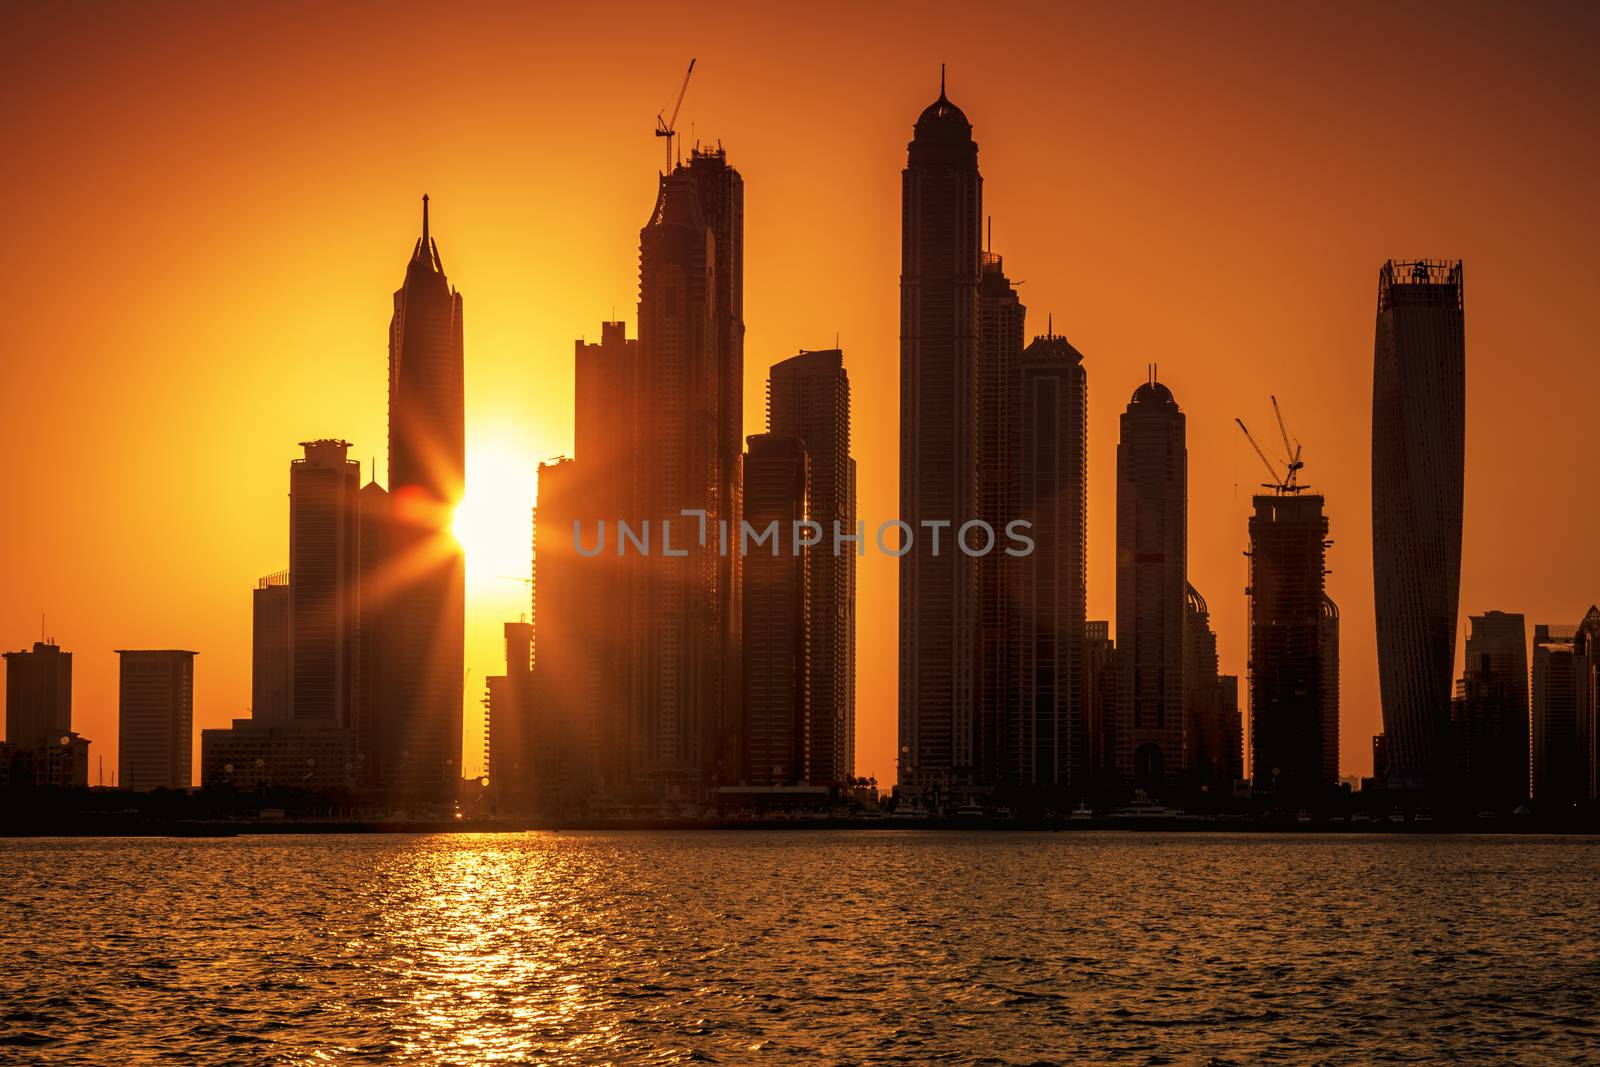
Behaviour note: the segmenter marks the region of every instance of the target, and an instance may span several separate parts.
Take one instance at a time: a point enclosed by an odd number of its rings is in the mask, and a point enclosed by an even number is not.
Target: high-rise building
[[[1530,756],[1527,637],[1523,615],[1493,610],[1482,615],[1470,616],[1463,675],[1459,687],[1461,740],[1466,761],[1465,774],[1466,795],[1475,805],[1493,810],[1509,810],[1529,798]]]
[[[797,524],[810,517],[808,502],[810,475],[806,449],[800,437],[770,433],[749,436],[744,466],[745,521],[759,538],[771,533],[770,548],[751,539],[743,570],[744,654],[744,719],[741,734],[743,784],[761,786],[804,784],[815,765],[808,752],[811,737],[824,733],[831,744],[832,732],[811,729],[812,666],[811,625],[813,617],[811,563],[831,554],[831,537],[812,547],[797,547]]]
[[[911,547],[900,558],[899,607],[899,784],[910,799],[942,803],[967,792],[975,782],[979,572],[977,561],[950,545],[950,533],[978,514],[981,176],[970,122],[945,95],[942,83],[939,98],[922,112],[915,125],[902,182],[900,519],[911,527]],[[924,523],[949,523],[937,553],[934,546],[940,530]]]
[[[119,650],[119,787],[145,792],[156,788],[187,789],[192,785],[192,747],[194,652],[185,650]]]
[[[578,639],[588,677],[584,715],[599,736],[597,770],[601,786],[611,795],[630,790],[633,746],[629,710],[638,704],[631,696],[635,577],[649,562],[618,554],[619,521],[627,520],[635,531],[641,528],[643,516],[635,512],[635,478],[646,449],[638,434],[636,397],[639,371],[639,341],[627,339],[625,322],[602,322],[600,343],[575,342],[575,456],[582,469],[582,500],[574,503],[574,517],[580,518],[586,551],[599,544],[601,550],[578,560],[585,592],[580,616],[570,621],[582,628]]]
[[[725,160],[706,159],[699,172],[683,165],[662,178],[654,211],[641,232],[636,434],[641,442],[633,512],[650,526],[657,544],[634,567],[633,746],[635,782],[665,800],[694,800],[737,773],[738,673],[737,553],[719,553],[717,536],[725,523],[736,531],[737,473],[726,470],[729,412],[722,398],[733,357],[721,344],[729,335],[728,289],[718,277],[718,229],[734,226],[736,218],[716,215],[730,204],[712,193],[738,184],[736,172],[724,172]]]
[[[497,811],[503,813],[526,813],[535,808],[538,782],[535,763],[538,753],[534,735],[535,693],[532,665],[534,625],[526,622],[508,623],[504,624],[506,667],[505,674],[486,678],[486,734],[488,739],[485,763],[488,779],[488,792]]]
[[[1125,782],[1150,792],[1173,784],[1185,766],[1183,691],[1184,623],[1187,591],[1186,560],[1187,456],[1185,418],[1169,389],[1153,376],[1134,392],[1121,420],[1117,459],[1116,633],[1117,667],[1116,767]]]
[[[20,749],[26,749],[57,741],[71,731],[72,685],[72,655],[50,641],[38,641],[33,644],[32,649],[2,654],[6,664],[6,741]]]
[[[252,695],[251,720],[258,722],[282,722],[290,719],[291,665],[291,602],[288,570],[262,577],[253,591],[252,602]]]
[[[1465,422],[1464,312],[1461,262],[1389,261],[1380,270],[1374,352],[1372,467],[1374,585],[1380,690],[1391,782],[1397,788],[1452,788],[1451,679],[1455,653],[1462,529]]]
[[[840,350],[807,351],[778,363],[770,369],[768,391],[768,433],[800,438],[809,462],[808,516],[823,529],[823,542],[811,552],[809,563],[810,607],[809,636],[810,688],[807,780],[813,784],[830,785],[852,778],[855,772],[855,608],[856,542],[844,542],[834,551],[834,533],[849,537],[857,532],[854,459],[850,456],[850,386]],[[746,692],[751,691],[751,680],[746,676]],[[749,485],[752,473],[746,469],[745,480]],[[751,507],[748,487],[745,506]]]
[[[1600,673],[1600,610],[1592,606],[1578,627],[1536,624],[1533,640],[1532,669],[1532,761],[1533,799],[1543,813],[1556,812],[1595,797],[1595,786],[1596,680]]]
[[[465,462],[462,297],[449,285],[435,241],[429,236],[428,205],[424,196],[422,234],[414,248],[402,287],[395,293],[390,335],[389,414],[389,524],[386,533],[387,568],[396,578],[381,603],[382,701],[376,731],[379,784],[394,793],[437,800],[455,795],[460,778],[464,677],[464,558],[450,530],[454,512],[463,497]]]
[[[594,527],[587,514],[587,481],[582,460],[562,459],[539,465],[533,551],[532,656],[535,711],[530,728],[537,754],[531,763],[534,793],[546,804],[569,805],[596,786],[604,738],[603,723],[596,717],[594,695],[598,662],[591,646],[607,625],[594,596],[590,570],[604,556],[581,557],[575,537],[575,522]]]
[[[1056,759],[1072,746],[1065,734],[1057,737],[1050,722],[1039,719],[1039,708],[1028,709],[1014,689],[1019,649],[1012,641],[1011,559],[1002,551],[992,551],[978,559],[978,647],[976,663],[976,775],[981,782],[1032,787],[1055,783],[1064,767]],[[1000,533],[1016,515],[1013,496],[1016,491],[1013,408],[1024,347],[1025,309],[1004,269],[1002,257],[988,250],[980,255],[977,445],[979,464],[977,479],[979,517]],[[1027,742],[1027,751],[1012,751],[1012,743],[1039,731],[1044,730],[1042,748]],[[1050,766],[1041,779],[1039,761]],[[1047,720],[1057,713],[1052,710],[1044,714]]]
[[[1328,524],[1322,495],[1279,492],[1253,496],[1254,512],[1249,522],[1251,773],[1255,791],[1306,798],[1338,783],[1337,614],[1325,591]]]
[[[357,655],[356,706],[353,725],[358,786],[369,789],[386,780],[381,770],[382,732],[385,725],[386,693],[399,680],[385,676],[388,653],[384,623],[393,593],[404,576],[390,566],[389,539],[391,521],[389,493],[373,479],[361,488],[358,500],[359,520],[359,582],[360,586]]]
[[[1010,421],[1003,462],[995,458],[984,470],[985,519],[1001,538],[1011,521],[1027,521],[1034,551],[1013,557],[997,547],[985,560],[998,560],[1008,579],[999,606],[984,600],[985,634],[992,623],[1000,627],[997,656],[985,638],[985,660],[1007,669],[999,678],[984,677],[985,715],[993,707],[1004,725],[1002,779],[1022,791],[1048,791],[1086,785],[1091,768],[1091,681],[1086,638],[1087,526],[1087,383],[1081,355],[1067,340],[1052,333],[1035,338],[1021,354],[1008,358],[1005,410]],[[1006,478],[1006,493],[990,495],[991,481]],[[989,312],[985,315],[985,363],[989,361]],[[1010,343],[1004,335],[993,342],[1004,348]],[[1021,307],[1014,309],[1020,327]]]
[[[1232,780],[1240,776],[1239,757],[1242,733],[1237,697],[1237,677],[1220,675],[1216,636],[1210,625],[1208,605],[1203,596],[1191,584],[1187,589],[1185,621],[1184,698],[1186,725],[1188,778],[1195,787],[1214,792],[1225,789],[1231,793]]]
[[[1087,699],[1088,717],[1087,728],[1092,781],[1098,784],[1115,777],[1116,673],[1116,651],[1110,624],[1107,620],[1089,620],[1085,626],[1085,658],[1089,690]]]
[[[304,457],[291,462],[289,555],[291,714],[295,720],[318,720],[349,727],[354,719],[359,628],[360,508],[360,463],[347,458],[350,443],[338,440],[303,441]]]

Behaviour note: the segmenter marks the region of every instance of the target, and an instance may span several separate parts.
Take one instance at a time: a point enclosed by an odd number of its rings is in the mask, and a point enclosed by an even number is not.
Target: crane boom
[[[1235,421],[1267,469],[1272,480],[1270,484],[1264,483],[1264,487],[1281,489],[1284,483],[1274,465],[1262,449],[1241,419],[1236,417]]]
[[[667,170],[671,171],[673,158],[672,147],[676,133],[675,126],[695,64],[695,58],[691,58],[674,105],[670,119],[663,119],[662,114],[658,112],[655,136],[665,138],[667,142]]]

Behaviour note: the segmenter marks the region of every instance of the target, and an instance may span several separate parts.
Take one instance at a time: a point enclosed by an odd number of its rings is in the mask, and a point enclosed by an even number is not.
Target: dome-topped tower
[[[937,99],[922,111],[914,126],[915,140],[920,142],[937,141],[970,142],[972,138],[972,126],[962,110],[948,99],[945,90],[944,69],[941,64],[940,92]]]

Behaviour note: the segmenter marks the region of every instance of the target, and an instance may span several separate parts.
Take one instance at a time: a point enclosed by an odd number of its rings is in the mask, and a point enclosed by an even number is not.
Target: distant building
[[[899,783],[902,796],[912,802],[941,806],[973,790],[978,756],[977,683],[979,636],[979,562],[957,550],[935,553],[922,521],[955,522],[978,516],[980,311],[982,199],[977,147],[966,115],[945,96],[942,84],[940,96],[917,117],[902,178],[902,229],[900,391],[900,516],[917,534],[899,561]]]
[[[262,723],[287,721],[290,717],[291,670],[290,665],[290,627],[291,605],[288,570],[260,578],[252,598],[252,721]]]
[[[392,522],[389,492],[370,479],[359,493],[359,599],[355,705],[352,725],[356,755],[358,786],[371,790],[387,779],[380,766],[384,751],[385,710],[392,703],[388,695],[404,679],[386,674],[385,668],[392,653],[388,644],[389,633],[385,624],[399,577],[390,566],[389,537]]]
[[[1539,624],[1534,627],[1532,665],[1532,732],[1533,798],[1544,811],[1557,810],[1585,802],[1595,796],[1596,677],[1600,669],[1600,609],[1591,607],[1578,627]]]
[[[543,803],[571,806],[579,795],[594,790],[601,759],[602,722],[596,715],[592,700],[596,682],[594,648],[606,632],[607,622],[597,611],[591,579],[600,557],[580,557],[574,538],[574,522],[588,519],[586,500],[587,483],[582,461],[562,459],[539,465],[533,568],[532,661],[534,690],[531,730],[535,755],[531,762],[532,788]],[[508,630],[508,655],[514,653],[512,632]]]
[[[1475,804],[1494,810],[1509,810],[1529,798],[1530,755],[1527,637],[1523,615],[1492,610],[1482,615],[1470,616],[1463,675],[1458,686],[1461,738],[1465,761],[1466,796]]]
[[[317,720],[349,727],[354,719],[359,628],[360,550],[359,463],[348,458],[349,443],[341,440],[302,441],[305,456],[290,463],[289,552],[291,715],[296,721]]]
[[[506,667],[504,675],[487,677],[486,718],[488,791],[496,811],[503,813],[527,813],[536,807],[536,741],[534,734],[535,697],[532,664],[533,625],[525,622],[504,624]]]
[[[1085,623],[1085,656],[1088,685],[1087,705],[1088,713],[1087,728],[1092,777],[1097,783],[1115,775],[1116,669],[1116,651],[1109,622],[1105,620],[1090,620]]]
[[[1135,391],[1121,419],[1117,451],[1116,638],[1118,670],[1117,685],[1116,768],[1127,783],[1154,793],[1174,783],[1184,767],[1183,646],[1187,583],[1186,558],[1187,459],[1184,416],[1168,388],[1153,378]]]
[[[1254,513],[1249,522],[1250,552],[1250,634],[1252,775],[1254,792],[1307,796],[1338,783],[1338,613],[1325,591],[1328,524],[1321,495],[1276,493],[1253,496]]]
[[[837,349],[805,352],[775,364],[769,372],[768,427],[770,434],[795,436],[802,441],[809,461],[808,516],[822,527],[824,540],[810,556],[810,701],[807,778],[812,784],[832,785],[853,778],[855,770],[855,652],[857,543],[843,541],[838,552],[833,551],[834,531],[848,537],[857,534],[856,464],[850,453],[850,387],[841,352]]]
[[[804,444],[799,437],[770,434],[750,435],[744,463],[744,522],[759,534],[771,528],[774,538],[769,547],[752,544],[743,562],[744,716],[742,731],[742,784],[761,786],[809,784],[812,693],[810,627],[813,616],[811,566],[816,558],[831,554],[831,542],[795,551],[794,526],[808,517],[809,464]]]
[[[243,792],[264,788],[283,788],[317,791],[354,788],[357,780],[357,771],[354,732],[331,721],[308,720],[280,721],[236,718],[230,728],[201,730],[201,784],[205,789],[230,788]]]
[[[192,747],[194,651],[182,650],[119,650],[119,787],[130,790],[147,791],[159,788],[188,789],[192,784]]]
[[[378,785],[391,795],[441,802],[459,792],[464,700],[464,556],[450,529],[453,515],[464,494],[465,464],[463,310],[461,294],[449,285],[436,244],[429,235],[428,204],[424,196],[421,237],[415,244],[401,288],[395,293],[390,329],[388,525],[383,535],[389,584],[382,592],[380,641],[382,698],[373,727]]]
[[[72,684],[72,653],[63,651],[53,641],[34,642],[31,650],[3,653],[6,664],[6,740],[21,750],[53,742],[71,732]]]
[[[1006,714],[1004,780],[1026,791],[1055,791],[1086,786],[1092,766],[1091,680],[1086,644],[1088,383],[1081,355],[1067,340],[1052,333],[1035,338],[1022,354],[1006,358],[1011,391],[1005,406],[1011,421],[1006,441],[1008,462],[994,464],[993,476],[1008,478],[1005,495],[985,497],[994,510],[986,517],[1000,540],[989,556],[1009,573],[1000,616],[993,615],[990,599],[984,599],[985,627],[998,620],[1003,627],[1000,644],[1007,673],[998,685],[985,685],[985,703],[995,702]],[[1027,521],[1035,550],[1023,556],[1009,557],[1001,548],[1008,522]],[[1021,307],[1003,309],[1020,323]]]
[[[1373,563],[1379,681],[1392,787],[1453,789],[1456,770],[1450,707],[1458,606],[1463,506],[1465,420],[1463,275],[1461,262],[1386,262],[1380,272],[1375,339],[1372,436]]]
[[[1188,743],[1187,776],[1192,785],[1221,796],[1229,796],[1234,780],[1242,776],[1239,757],[1242,746],[1242,725],[1237,699],[1237,677],[1219,675],[1216,636],[1210,625],[1208,606],[1203,596],[1191,585],[1187,589],[1187,604],[1185,618],[1184,699]]]

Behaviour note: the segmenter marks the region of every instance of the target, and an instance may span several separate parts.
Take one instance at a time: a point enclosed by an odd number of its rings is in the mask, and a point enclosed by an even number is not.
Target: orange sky
[[[427,191],[446,272],[465,295],[470,493],[480,516],[509,515],[511,555],[469,558],[467,769],[479,764],[482,677],[499,669],[498,624],[526,608],[524,530],[536,461],[571,450],[572,343],[615,312],[634,330],[638,230],[651,207],[663,143],[649,133],[691,54],[699,59],[679,128],[723,143],[746,180],[747,430],[761,429],[765,367],[840,336],[853,384],[861,512],[873,527],[896,507],[899,177],[911,125],[949,63],[951,96],[974,122],[996,243],[1040,333],[1047,314],[1085,355],[1090,387],[1090,614],[1111,618],[1115,418],[1153,360],[1189,416],[1191,580],[1211,602],[1224,670],[1244,674],[1246,513],[1261,469],[1231,419],[1271,428],[1267,393],[1277,392],[1332,520],[1330,593],[1343,607],[1343,769],[1365,774],[1378,715],[1370,577],[1369,410],[1375,275],[1385,257],[1462,257],[1466,263],[1468,437],[1462,611],[1521,610],[1533,621],[1575,622],[1600,592],[1590,414],[1600,383],[1596,343],[1596,10],[1412,4],[1286,15],[1276,6],[1106,8],[810,5],[791,18],[740,5],[381,7],[328,14],[315,5],[8,5],[1,15],[5,328],[0,418],[7,482],[0,536],[0,645],[15,650],[47,630],[75,655],[75,725],[115,767],[116,647],[196,648],[196,727],[222,725],[249,705],[250,592],[256,577],[287,566],[287,466],[302,439],[342,435],[360,458],[384,455],[387,322]],[[892,781],[895,740],[894,561],[869,555],[861,568],[858,770]]]

